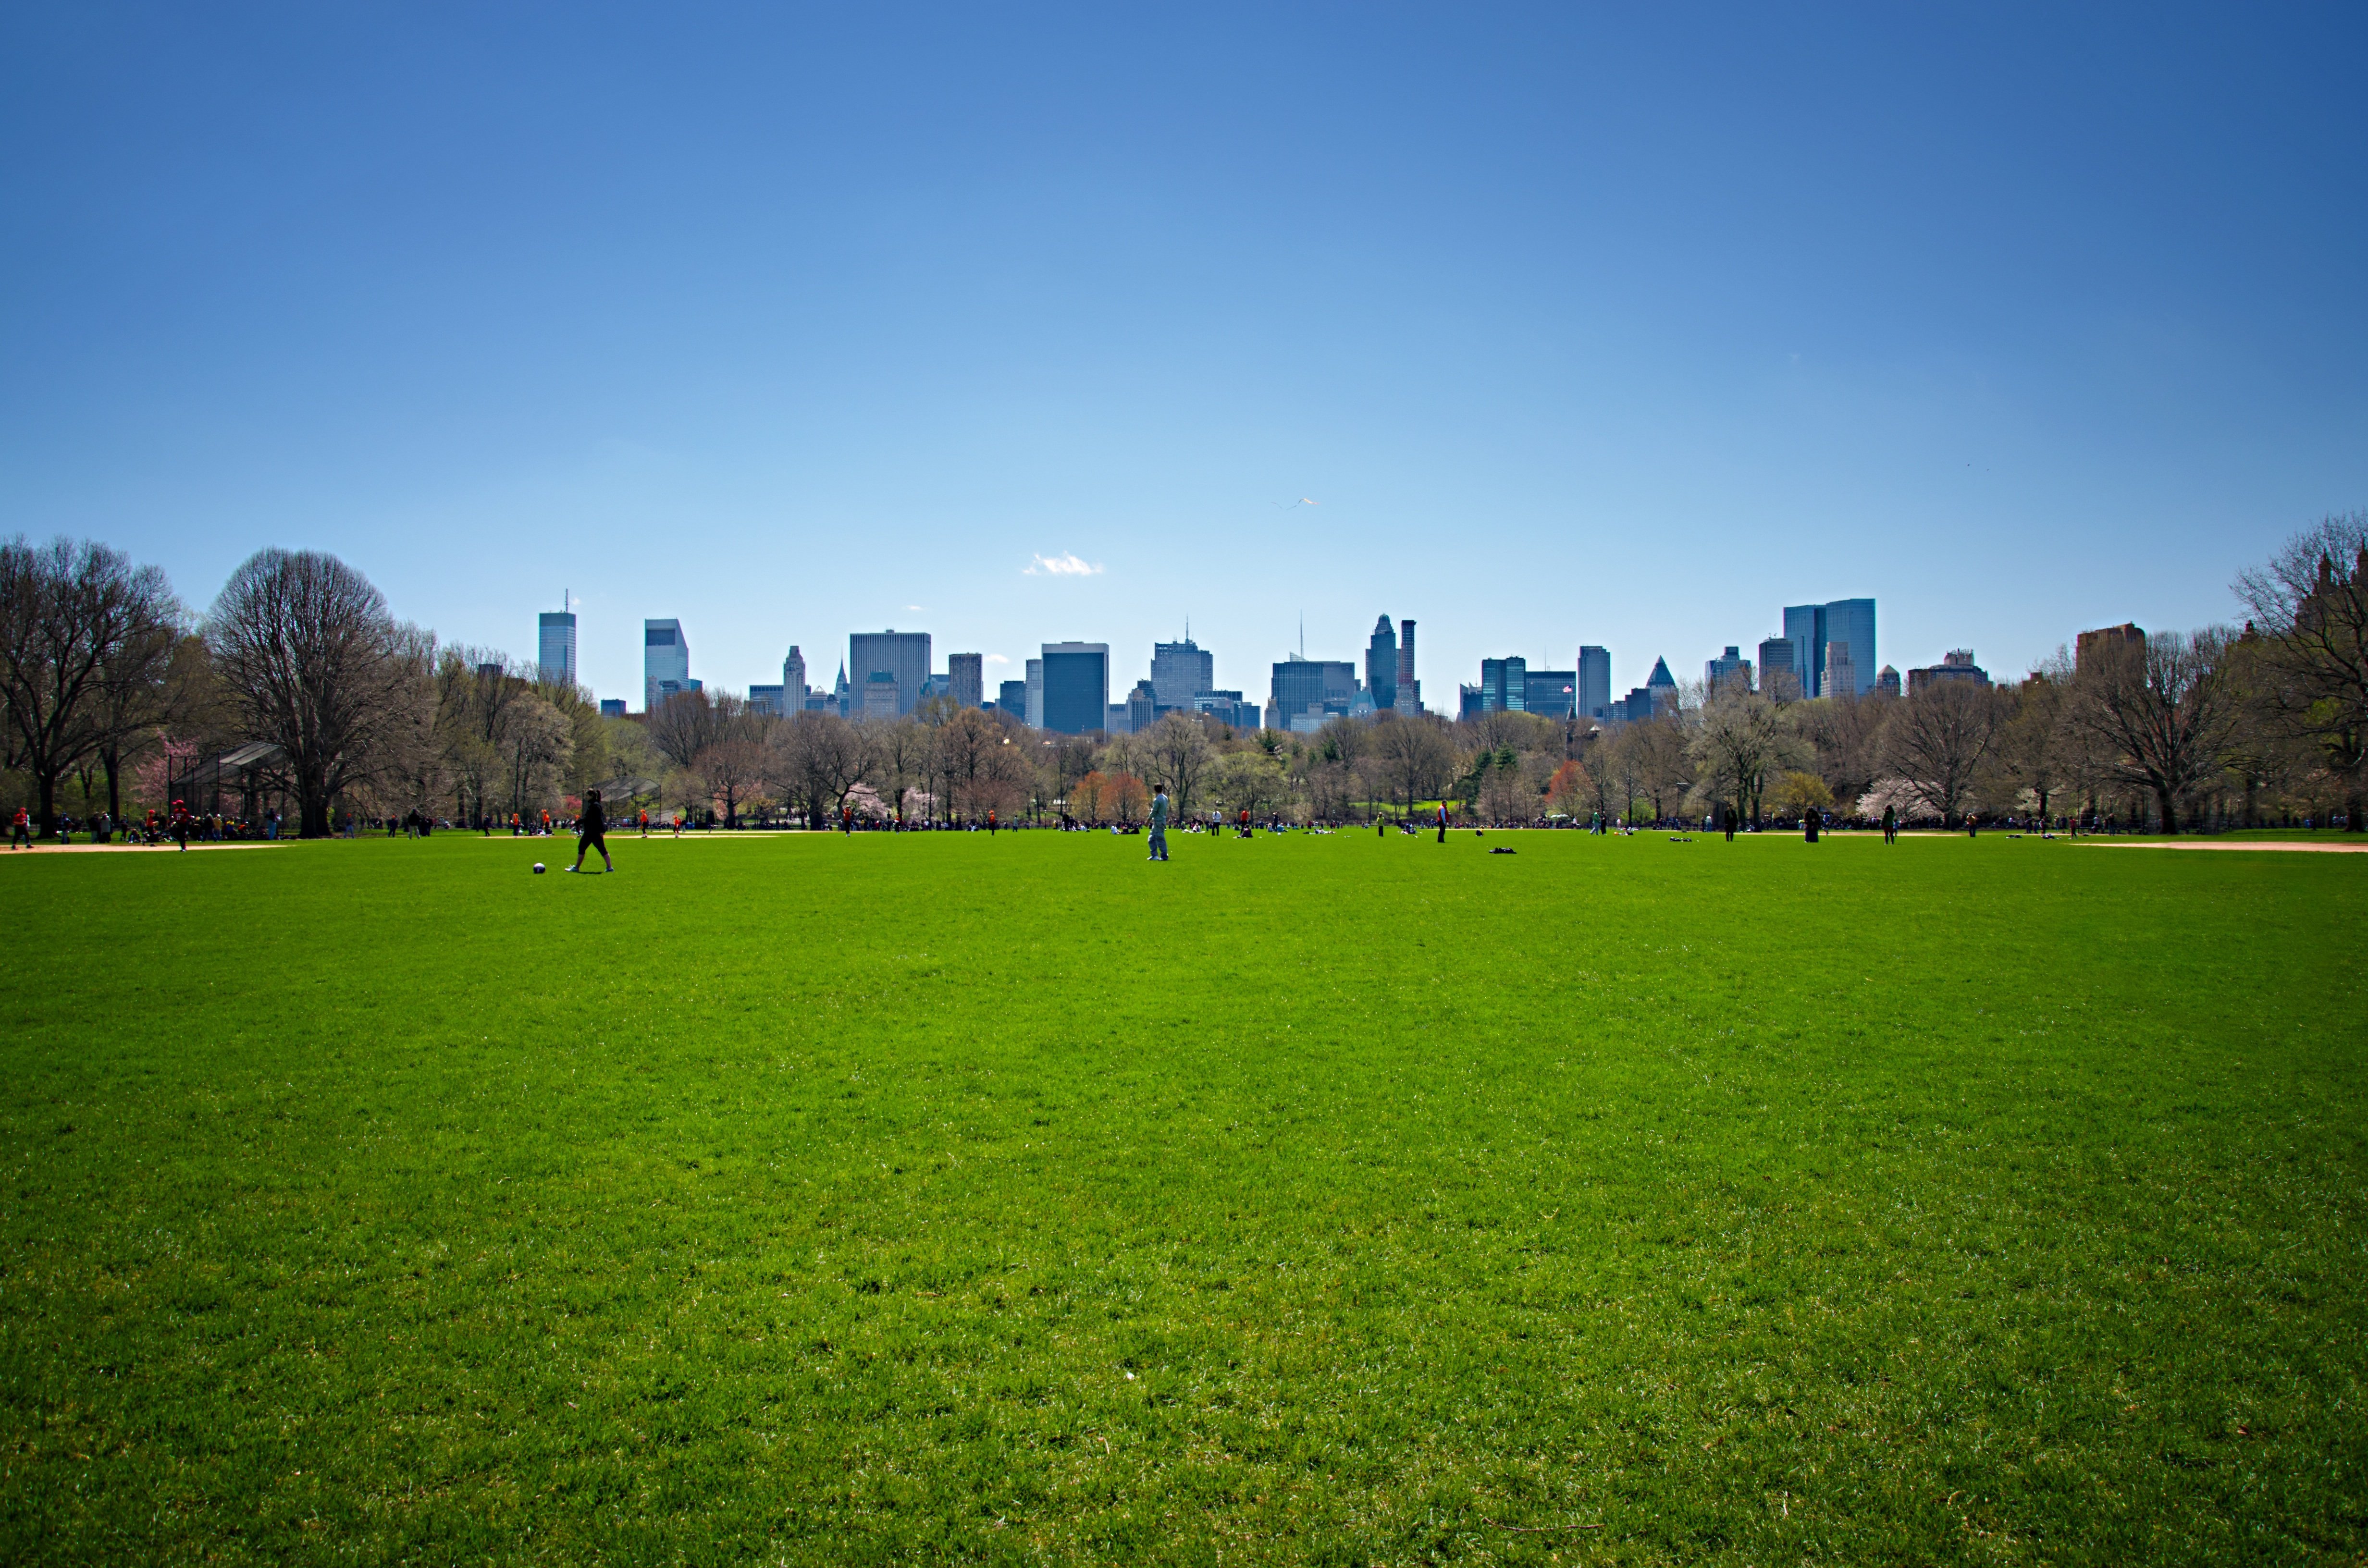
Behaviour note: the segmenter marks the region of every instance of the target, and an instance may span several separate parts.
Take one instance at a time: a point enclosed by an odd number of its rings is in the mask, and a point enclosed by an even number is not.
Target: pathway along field
[[[464,837],[302,845],[236,856],[17,856],[0,865],[13,947],[0,983],[0,1116],[8,1162],[0,1278],[0,1559],[15,1562],[2017,1562],[2312,1561],[2368,1551],[2368,1234],[2361,964],[2368,862],[2322,855],[2106,855],[2029,839],[1718,838],[1178,836],[1171,866],[1145,866],[1142,838],[1042,835],[777,837],[718,852],[620,835],[615,877],[529,876],[573,845]]]

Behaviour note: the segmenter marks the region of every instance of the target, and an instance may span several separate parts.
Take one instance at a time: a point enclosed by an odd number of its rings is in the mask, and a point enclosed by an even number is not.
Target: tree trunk
[[[2362,795],[2355,789],[2346,796],[2347,832],[2368,832],[2368,823],[2362,823]]]
[[[54,770],[37,771],[39,831],[40,836],[46,837],[54,831],[56,818],[54,811],[57,774]]]
[[[2160,818],[2160,830],[2164,835],[2176,835],[2180,832],[2175,804],[2170,792],[2166,790],[2157,789],[2156,792]]]
[[[101,757],[107,779],[108,807],[108,812],[110,824],[120,827],[121,819],[119,787],[120,750],[109,746],[102,751]]]

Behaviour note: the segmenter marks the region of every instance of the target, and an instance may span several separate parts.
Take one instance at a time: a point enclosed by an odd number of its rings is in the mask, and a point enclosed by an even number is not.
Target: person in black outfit
[[[613,864],[605,845],[605,819],[600,792],[594,789],[586,792],[584,807],[578,822],[579,848],[575,863],[568,869],[580,872],[586,851],[597,848],[602,857],[605,870],[613,872]]]

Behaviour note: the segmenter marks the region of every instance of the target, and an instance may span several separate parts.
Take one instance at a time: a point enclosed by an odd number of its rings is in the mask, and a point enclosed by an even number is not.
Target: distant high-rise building
[[[862,695],[860,717],[869,721],[894,719],[907,710],[901,706],[898,677],[887,669],[871,672],[861,687]]]
[[[1026,698],[1024,710],[1024,721],[1030,727],[1043,728],[1043,661],[1040,658],[1025,661]]]
[[[1400,620],[1397,651],[1397,673],[1395,684],[1397,696],[1395,707],[1401,713],[1419,713],[1421,710],[1419,683],[1416,674],[1416,622],[1410,619]]]
[[[578,681],[576,616],[570,610],[540,613],[538,677],[543,682],[574,687]]]
[[[1850,644],[1844,641],[1827,643],[1825,653],[1823,685],[1828,695],[1855,699],[1862,688],[1856,678],[1855,666]]]
[[[1262,716],[1258,704],[1244,700],[1244,694],[1240,690],[1207,691],[1195,696],[1192,705],[1193,711],[1212,715],[1230,727],[1254,730],[1260,727]]]
[[[1750,688],[1750,662],[1742,658],[1738,645],[1726,645],[1721,656],[1705,662],[1705,688],[1714,692],[1724,685],[1739,679],[1745,691]]]
[[[1621,717],[1627,722],[1641,722],[1653,716],[1656,706],[1654,691],[1648,687],[1632,687],[1624,699],[1617,706]]]
[[[1384,613],[1379,618],[1370,639],[1365,664],[1365,682],[1376,710],[1395,708],[1398,667],[1398,641],[1390,618]]]
[[[1582,717],[1601,721],[1611,718],[1611,656],[1607,648],[1596,645],[1582,645],[1578,652],[1577,662],[1579,712]]]
[[[855,701],[848,676],[847,666],[843,662],[837,677],[830,706],[841,718],[858,716],[852,711]]]
[[[785,716],[791,710],[787,705],[784,687],[777,685],[751,684],[747,693],[747,710],[751,715]]]
[[[1109,722],[1109,644],[1069,642],[1042,645],[1043,729],[1061,733],[1083,733],[1105,729]]]
[[[2121,646],[2134,647],[2143,653],[2147,634],[2133,622],[2117,626],[2078,632],[2075,643],[2076,669],[2085,668],[2105,648]]]
[[[787,706],[791,711],[803,710],[807,695],[806,666],[799,646],[792,644],[782,664],[782,680]]]
[[[1664,657],[1656,657],[1656,663],[1647,679],[1646,687],[1657,695],[1665,691],[1674,696],[1677,685]]]
[[[687,641],[677,619],[644,620],[644,711],[652,710],[662,699],[661,685],[668,682],[676,692],[687,687],[689,680]]]
[[[1001,681],[998,690],[997,707],[1000,711],[1008,712],[1025,723],[1029,707],[1029,685],[1025,679]]]
[[[1848,643],[1853,666],[1854,696],[1863,695],[1874,680],[1877,654],[1875,602],[1872,597],[1833,601],[1827,604],[1786,607],[1783,611],[1783,635],[1795,648],[1792,668],[1804,697],[1829,696],[1823,662],[1829,643]],[[1763,676],[1769,667],[1763,655]]]
[[[599,712],[603,718],[622,718],[626,716],[628,705],[624,699],[601,699],[598,704]]]
[[[1127,733],[1136,734],[1145,733],[1152,726],[1162,705],[1158,702],[1153,680],[1139,680],[1130,694],[1125,705]]]
[[[1944,683],[1960,682],[1985,688],[1993,685],[1986,671],[1975,664],[1973,650],[1959,649],[1946,653],[1938,665],[1909,669],[1907,673],[1907,693],[1912,696],[1919,690]]]
[[[1196,697],[1213,688],[1213,660],[1212,653],[1201,649],[1189,637],[1178,642],[1155,642],[1150,678],[1157,704],[1166,708],[1189,708]]]
[[[1527,669],[1525,656],[1482,660],[1480,684],[1483,712],[1525,710],[1527,699]]]
[[[1901,676],[1895,666],[1885,665],[1879,673],[1874,687],[1875,695],[1897,699],[1902,693]]]
[[[1555,719],[1570,719],[1577,713],[1577,671],[1531,670],[1526,672],[1524,707],[1527,711]]]
[[[1789,638],[1776,637],[1764,640],[1759,644],[1759,687],[1764,692],[1782,697],[1802,696],[1795,659],[1796,646]]]
[[[849,636],[848,666],[851,678],[858,687],[868,687],[871,675],[885,672],[897,682],[898,715],[909,713],[921,698],[931,671],[930,636],[927,633],[899,633],[891,629],[881,633],[854,633]],[[867,691],[864,699],[865,711],[869,714],[871,699]]]
[[[976,653],[949,653],[948,691],[958,705],[966,708],[979,708],[984,699],[983,654]]]
[[[1295,655],[1271,665],[1269,712],[1272,727],[1288,730],[1295,720],[1312,713],[1321,718],[1349,712],[1360,689],[1354,665],[1347,661],[1309,660]]]

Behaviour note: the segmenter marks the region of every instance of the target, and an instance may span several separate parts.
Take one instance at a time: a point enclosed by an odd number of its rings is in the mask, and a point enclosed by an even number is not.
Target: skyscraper
[[[1201,649],[1188,637],[1179,642],[1155,642],[1150,678],[1159,707],[1190,710],[1195,697],[1213,689],[1213,654]]]
[[[948,670],[949,692],[959,706],[966,708],[979,708],[984,700],[983,654],[976,653],[950,653]]]
[[[539,679],[548,683],[574,686],[577,680],[577,618],[570,609],[560,612],[541,612],[540,616],[538,671]]]
[[[1007,712],[1024,722],[1028,710],[1029,683],[1025,680],[1004,680],[999,685],[997,705],[999,711]]]
[[[931,659],[930,638],[928,633],[899,633],[891,629],[881,633],[854,633],[849,636],[848,671],[852,686],[859,691],[865,691],[873,674],[887,673],[897,684],[895,714],[908,714],[920,699],[930,674]],[[860,699],[867,713],[876,699],[867,693]]]
[[[1525,657],[1515,656],[1503,659],[1483,659],[1481,666],[1480,693],[1483,712],[1525,710],[1527,701],[1527,669]]]
[[[1782,636],[1764,640],[1759,644],[1759,687],[1762,692],[1779,695],[1779,679],[1793,696],[1806,695],[1801,691],[1795,660],[1796,649],[1793,642]]]
[[[1652,710],[1657,712],[1666,708],[1674,708],[1678,696],[1677,684],[1664,658],[1657,657],[1655,665],[1645,684],[1645,688],[1652,700]]]
[[[805,663],[798,646],[792,644],[782,664],[782,681],[787,709],[792,712],[803,710],[807,693]]]
[[[1416,621],[1409,619],[1401,620],[1397,653],[1397,673],[1395,685],[1398,695],[1398,711],[1418,713],[1421,710],[1419,683],[1416,675]]]
[[[1713,693],[1726,683],[1739,679],[1744,689],[1748,690],[1751,683],[1751,663],[1741,657],[1739,645],[1726,645],[1722,655],[1705,662],[1705,687]]]
[[[1582,645],[1578,651],[1577,665],[1578,682],[1578,713],[1584,718],[1600,721],[1611,719],[1611,657],[1608,649],[1598,645]]]
[[[1359,688],[1354,666],[1350,662],[1308,660],[1295,655],[1272,665],[1269,705],[1275,715],[1274,728],[1291,730],[1294,722],[1313,716],[1318,724],[1328,713],[1348,713]]]
[[[1531,670],[1526,672],[1524,709],[1528,711],[1556,719],[1566,719],[1575,715],[1577,676],[1576,671]]]
[[[1042,728],[1062,733],[1083,733],[1104,729],[1109,721],[1109,644],[1069,642],[1042,645]]]
[[[1365,665],[1367,687],[1376,710],[1395,709],[1396,699],[1398,655],[1397,639],[1389,617],[1385,613],[1379,618],[1370,641]]]
[[[1793,644],[1793,668],[1805,698],[1827,695],[1824,660],[1829,643],[1849,644],[1854,686],[1852,695],[1863,696],[1872,685],[1878,668],[1874,599],[1860,597],[1817,605],[1786,607],[1783,611],[1783,637]],[[1763,676],[1769,667],[1763,655]]]
[[[1828,696],[1857,698],[1862,688],[1856,677],[1855,666],[1850,642],[1838,641],[1827,643],[1824,676],[1821,684]]]
[[[1024,711],[1024,721],[1030,727],[1043,728],[1043,661],[1039,658],[1025,661],[1026,700]]]
[[[689,681],[687,642],[677,619],[644,620],[644,712],[653,710],[665,696],[688,688]],[[666,683],[667,689],[661,693],[661,683]]]

